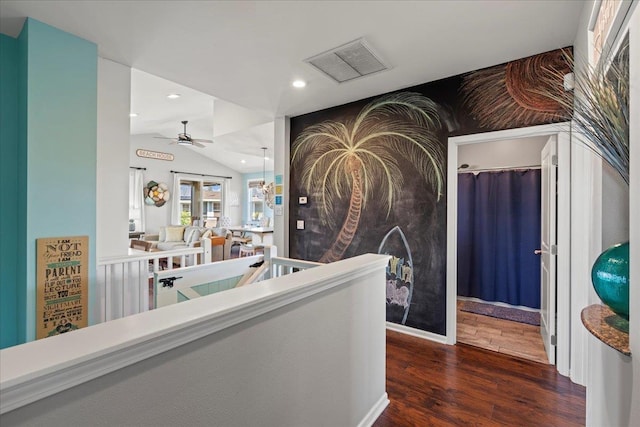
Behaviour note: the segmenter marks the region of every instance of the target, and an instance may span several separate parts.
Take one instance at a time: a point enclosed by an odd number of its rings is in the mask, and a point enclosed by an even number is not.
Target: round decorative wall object
[[[145,204],[150,205],[155,205],[156,207],[160,207],[164,205],[170,198],[170,193],[167,184],[163,183],[158,183],[154,181],[150,181],[145,187],[143,191],[144,200]]]

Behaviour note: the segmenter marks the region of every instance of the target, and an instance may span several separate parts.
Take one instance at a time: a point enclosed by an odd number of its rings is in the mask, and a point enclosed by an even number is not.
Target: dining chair
[[[255,249],[253,246],[249,245],[241,244],[240,246],[239,253],[238,257],[246,257],[255,255]]]

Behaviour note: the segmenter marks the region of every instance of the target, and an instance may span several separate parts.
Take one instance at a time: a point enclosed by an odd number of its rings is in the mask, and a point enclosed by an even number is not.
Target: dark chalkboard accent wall
[[[563,90],[560,76],[571,71],[567,61],[572,49],[565,48],[354,102],[297,117],[291,118],[290,233],[290,257],[302,259],[329,262],[365,253],[385,253],[392,256],[387,271],[387,320],[444,336],[446,329],[446,195],[447,139],[452,136],[565,121],[569,114],[543,95],[544,91]],[[305,230],[296,230],[296,220],[305,220]],[[299,196],[307,196],[308,203],[302,206],[297,203]]]

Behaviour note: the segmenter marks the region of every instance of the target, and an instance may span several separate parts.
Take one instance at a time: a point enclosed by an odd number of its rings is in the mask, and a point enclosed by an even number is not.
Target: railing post
[[[265,274],[264,279],[269,279],[274,277],[274,272],[272,260],[273,258],[277,257],[277,247],[272,245],[267,245],[269,246],[264,246],[263,253],[263,259],[265,263],[270,267]]]
[[[212,262],[212,250],[211,239],[207,238],[201,240],[203,249],[203,255],[202,264],[207,264]],[[223,255],[224,253],[224,245],[223,248]]]

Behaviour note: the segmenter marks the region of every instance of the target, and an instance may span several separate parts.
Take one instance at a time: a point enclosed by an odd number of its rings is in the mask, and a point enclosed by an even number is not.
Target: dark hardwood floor
[[[376,427],[401,426],[583,426],[585,422],[585,388],[575,384],[557,373],[554,366],[529,361],[463,344],[452,346],[443,345],[387,330],[387,391],[391,402],[375,423]]]

